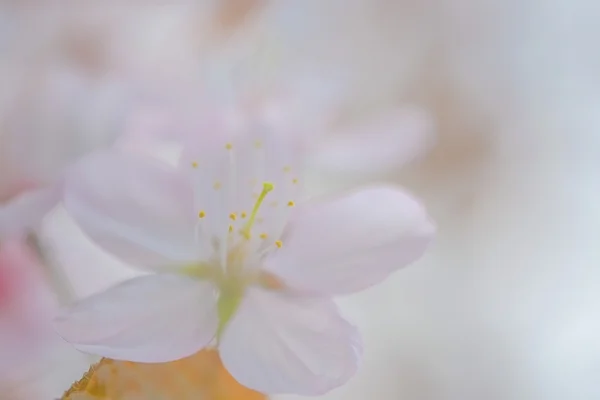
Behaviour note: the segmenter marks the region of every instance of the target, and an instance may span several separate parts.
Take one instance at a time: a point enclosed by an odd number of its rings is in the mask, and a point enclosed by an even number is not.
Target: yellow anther
[[[232,233],[234,229],[233,225],[229,225],[229,229],[228,227],[229,233]]]
[[[275,240],[275,245],[279,248],[281,248],[283,246],[283,242],[281,240],[277,240],[276,242]]]
[[[251,237],[250,236],[250,232],[253,226],[258,213],[260,207],[268,193],[274,189],[274,185],[269,182],[263,182],[263,189],[261,193],[258,197],[251,213],[248,221],[240,233],[247,238]]]
[[[238,218],[237,217],[236,213],[230,213],[229,216],[230,219],[234,221]]]
[[[198,166],[198,162],[195,161],[191,163],[191,164],[193,168],[197,168]]]
[[[231,150],[233,147],[234,146],[230,143],[227,143],[225,146],[225,147],[227,150]]]
[[[258,149],[262,148],[262,142],[260,140],[257,140],[254,142],[254,146]]]
[[[264,240],[265,239],[269,236],[265,233],[261,233],[259,237]]]
[[[204,212],[203,210],[198,213],[199,218],[204,218],[206,215],[205,210]]]
[[[287,203],[288,207],[293,207],[295,206],[295,202],[294,201],[290,201]]]
[[[241,218],[246,218],[247,215],[246,212],[242,211],[240,215],[241,215]]]
[[[285,166],[283,169],[284,173],[285,171],[286,173],[291,171],[291,167],[289,166]]]
[[[213,186],[213,187],[215,190],[219,190],[221,187],[221,183],[218,181],[214,183]]]
[[[298,179],[297,178],[293,178],[295,179],[292,179],[293,184],[297,184],[298,183]]]

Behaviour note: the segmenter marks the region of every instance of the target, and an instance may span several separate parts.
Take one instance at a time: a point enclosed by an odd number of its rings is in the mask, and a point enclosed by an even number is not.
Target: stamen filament
[[[274,185],[269,182],[263,182],[263,189],[256,202],[253,208],[250,216],[248,221],[244,227],[241,231],[241,233],[246,239],[250,239],[250,232],[253,226],[257,216],[258,211],[266,196],[270,192],[274,189]]]

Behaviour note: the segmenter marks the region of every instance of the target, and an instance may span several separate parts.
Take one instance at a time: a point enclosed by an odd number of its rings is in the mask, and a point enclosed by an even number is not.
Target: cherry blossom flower
[[[60,335],[79,350],[111,358],[140,362],[165,362],[183,358],[207,347],[217,347],[224,365],[241,384],[264,393],[291,393],[317,396],[343,384],[356,372],[362,352],[359,334],[340,314],[331,296],[353,293],[379,283],[396,270],[418,259],[427,249],[435,230],[421,204],[397,187],[377,186],[327,199],[305,201],[302,191],[303,155],[300,148],[289,144],[289,136],[272,134],[263,124],[238,118],[208,118],[201,132],[187,138],[176,166],[143,152],[101,151],[80,160],[66,175],[64,205],[90,238],[108,252],[147,273],[85,299],[65,310],[54,324]]]

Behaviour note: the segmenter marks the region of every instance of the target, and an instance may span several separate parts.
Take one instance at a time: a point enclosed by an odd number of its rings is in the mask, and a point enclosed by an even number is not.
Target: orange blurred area
[[[188,358],[168,363],[156,364],[147,364],[103,359],[97,364],[66,392],[61,400],[168,400],[172,399],[183,400],[197,400],[201,399],[212,400],[229,400],[233,399],[248,400],[255,400],[266,399],[266,396],[246,388],[235,381],[223,366],[216,350],[204,350]]]

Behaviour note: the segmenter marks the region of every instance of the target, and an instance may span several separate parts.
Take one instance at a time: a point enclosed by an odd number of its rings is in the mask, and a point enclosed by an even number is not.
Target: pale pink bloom
[[[355,373],[363,350],[357,330],[341,316],[331,297],[356,292],[383,281],[389,274],[421,257],[432,239],[434,228],[421,204],[398,188],[379,186],[320,201],[302,202],[302,156],[285,139],[285,135],[271,135],[265,125],[237,118],[206,118],[203,131],[186,142],[177,166],[142,152],[107,151],[88,156],[72,168],[66,176],[64,205],[95,243],[125,261],[150,273],[88,298],[66,310],[56,321],[56,331],[79,350],[112,358],[141,362],[166,362],[190,355],[207,346],[218,346],[224,365],[241,384],[265,393],[321,394],[343,384]]]

